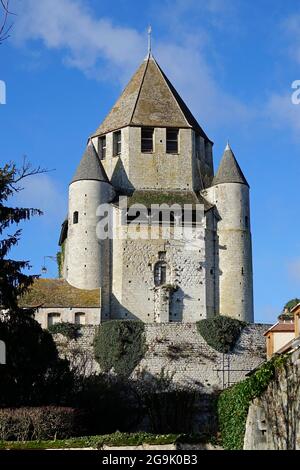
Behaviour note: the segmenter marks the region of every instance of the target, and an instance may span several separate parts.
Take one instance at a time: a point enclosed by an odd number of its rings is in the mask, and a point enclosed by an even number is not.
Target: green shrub
[[[221,353],[227,353],[233,350],[238,339],[242,331],[246,324],[238,320],[223,316],[217,316],[210,319],[205,319],[197,322],[197,328],[200,335],[204,338],[208,345],[217,351]]]
[[[94,343],[94,349],[95,357],[99,364],[103,372],[108,372],[112,370],[116,373],[122,376],[128,377],[144,356],[145,350],[145,345],[144,324],[139,321],[124,320],[120,321],[111,321],[103,323],[99,328],[95,336]]]
[[[292,309],[293,308],[300,303],[300,299],[296,298],[294,299],[293,299],[287,302],[284,307],[284,311],[286,309],[289,313]]]
[[[218,418],[223,448],[230,450],[238,450],[243,449],[243,444],[247,417],[250,404],[253,399],[261,396],[275,376],[276,370],[282,366],[287,360],[286,356],[275,356],[272,360],[267,362],[251,376],[245,380],[222,392],[219,397],[218,404]]]
[[[66,322],[60,322],[62,323],[57,323],[48,327],[48,331],[53,334],[61,334],[71,340],[76,339],[78,336],[81,326],[82,325]]]
[[[36,407],[10,408],[0,409],[0,440],[7,441],[23,441],[30,440],[53,439],[57,438],[62,439],[76,435],[76,432],[80,431],[79,422],[79,412],[73,408],[59,407],[50,407]]]
[[[144,416],[144,410],[139,401],[134,387],[135,383],[121,376],[115,376],[108,374],[99,374],[86,377],[82,383],[81,390],[78,392],[74,402],[79,408],[84,410],[85,426],[89,434],[106,434],[114,432],[117,430],[127,432],[137,428]]]
[[[59,358],[55,343],[49,331],[42,329],[38,322],[25,314],[12,316],[8,319],[0,319],[0,337],[5,343],[7,347],[7,365],[0,367],[0,407],[10,407],[51,405],[64,405],[69,398],[73,385],[73,376],[70,371],[68,361]]]

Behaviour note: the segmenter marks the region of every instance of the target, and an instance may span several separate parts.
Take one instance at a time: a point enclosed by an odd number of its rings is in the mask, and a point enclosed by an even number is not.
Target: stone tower
[[[229,146],[227,146],[218,173],[214,176],[212,148],[213,144],[150,53],[138,69],[105,119],[90,139],[88,148],[71,183],[69,193],[69,217],[62,227],[61,242],[66,249],[64,274],[69,283],[82,289],[101,288],[101,319],[139,319],[145,322],[193,322],[219,314],[228,315],[242,320],[253,321],[251,236],[250,229],[249,186]],[[180,209],[188,207],[192,218],[190,224],[194,227],[195,239],[187,237],[173,238],[174,232],[181,219],[173,215],[169,235],[165,236],[161,215],[164,210],[175,206]],[[98,240],[95,235],[98,220],[97,207],[104,203],[110,203],[114,235],[111,240]],[[143,208],[139,218],[132,210],[138,205]],[[200,205],[203,216],[202,224],[197,217]],[[160,208],[155,216],[152,211],[153,204]],[[139,238],[132,237],[138,225]],[[125,206],[120,203],[120,197],[126,197]]]
[[[204,191],[205,195],[215,206],[218,219],[217,224],[217,242],[216,260],[219,282],[219,313],[230,316],[242,321],[253,322],[253,284],[252,261],[252,244],[251,239],[249,186],[228,143],[227,145],[217,173],[212,182],[212,187]]]
[[[92,289],[104,287],[104,280],[109,258],[107,241],[99,240],[96,234],[96,227],[99,220],[97,216],[97,208],[101,204],[110,202],[113,198],[115,193],[111,185],[108,180],[102,165],[91,141],[90,141],[79,165],[69,187],[68,235],[65,250],[65,255],[67,262],[66,278],[69,283],[74,286],[81,289]]]

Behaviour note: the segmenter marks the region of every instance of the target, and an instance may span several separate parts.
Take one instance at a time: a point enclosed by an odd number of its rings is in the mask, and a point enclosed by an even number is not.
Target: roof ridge
[[[176,104],[184,118],[188,126],[188,127],[192,128],[191,124],[188,121],[179,104],[177,99],[169,85],[168,80],[165,79],[167,78],[166,76],[163,72],[159,65],[156,61],[153,55],[152,58],[159,71],[159,72],[161,75],[168,88],[176,103]]]
[[[146,57],[147,63],[148,64],[146,64],[142,78],[137,96],[135,102],[131,116],[129,123],[131,124],[133,120],[133,119],[137,106],[141,92],[145,77],[146,73],[149,63],[150,58],[150,54],[149,53],[147,59]]]

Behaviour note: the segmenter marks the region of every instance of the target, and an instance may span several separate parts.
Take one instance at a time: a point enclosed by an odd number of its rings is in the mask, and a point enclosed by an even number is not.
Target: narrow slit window
[[[122,142],[121,137],[121,131],[116,131],[118,132],[114,132],[113,137],[113,155],[116,156],[120,155],[121,153]]]
[[[78,224],[79,219],[79,215],[78,211],[75,211],[73,214],[73,224]]]
[[[167,129],[166,132],[166,152],[175,154],[178,153],[178,140],[179,130],[177,129]]]
[[[153,141],[154,129],[152,128],[142,128],[141,131],[141,151],[144,153],[152,153],[153,151]]]
[[[156,263],[154,271],[154,278],[155,286],[161,286],[165,284],[166,284],[167,278],[167,264],[164,262],[159,262],[157,263]]]
[[[98,143],[98,148],[99,158],[102,160],[106,158],[106,136],[102,136],[104,137],[100,137]]]

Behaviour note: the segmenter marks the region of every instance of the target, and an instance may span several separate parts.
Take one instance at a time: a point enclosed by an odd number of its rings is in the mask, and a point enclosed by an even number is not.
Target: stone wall
[[[145,329],[147,349],[145,356],[133,373],[133,377],[146,370],[150,375],[159,375],[162,369],[174,376],[174,381],[183,385],[192,385],[208,393],[227,386],[243,379],[246,373],[254,368],[265,360],[265,339],[262,334],[268,329],[270,325],[250,325],[245,328],[232,354],[224,356],[208,346],[204,339],[198,333],[196,324],[146,324]],[[97,327],[91,326],[83,326],[81,336],[76,340],[69,341],[61,335],[54,335],[61,355],[70,359],[73,365],[77,367],[85,375],[101,371],[98,364],[93,358],[93,339]]]
[[[291,355],[288,361],[270,384],[265,393],[259,398],[254,400],[249,409],[244,442],[244,450],[300,450],[300,348]]]

